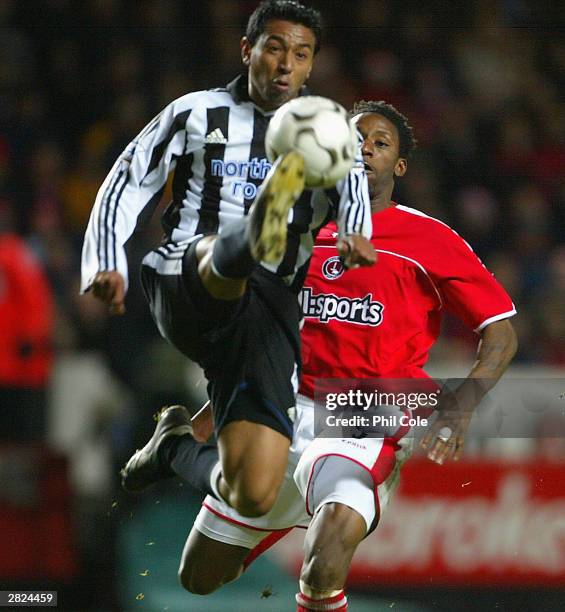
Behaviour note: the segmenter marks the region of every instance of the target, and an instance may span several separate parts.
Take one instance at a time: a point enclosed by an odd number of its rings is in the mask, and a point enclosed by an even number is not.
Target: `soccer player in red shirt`
[[[179,573],[184,587],[194,593],[207,594],[239,576],[251,561],[295,526],[307,527],[304,559],[297,598],[297,611],[328,610],[343,612],[348,608],[343,588],[356,547],[375,527],[398,482],[400,467],[410,453],[410,438],[314,438],[314,392],[316,379],[426,379],[424,368],[430,349],[438,337],[443,312],[450,311],[481,336],[476,363],[462,385],[452,395],[442,396],[440,413],[421,442],[430,459],[439,463],[459,457],[474,407],[505,371],[517,348],[516,336],[508,319],[516,312],[510,298],[461,237],[442,222],[391,200],[395,180],[403,176],[415,141],[407,120],[393,107],[382,102],[360,102],[352,113],[364,140],[362,151],[371,195],[373,226],[372,243],[379,257],[374,269],[345,271],[336,249],[336,226],[327,226],[318,236],[301,298],[304,312],[302,385],[297,400],[293,439],[284,483],[270,512],[259,518],[244,518],[226,504],[208,495],[186,543]],[[207,438],[205,422],[195,424],[194,437]],[[221,563],[210,563],[209,559],[221,559]]]
[[[425,378],[424,366],[430,349],[438,337],[443,313],[449,311],[480,336],[477,359],[467,378],[453,395],[442,396],[440,414],[420,443],[432,461],[442,463],[449,458],[458,459],[474,408],[504,373],[517,348],[516,335],[508,319],[516,313],[511,299],[462,238],[445,224],[418,211],[395,203],[391,199],[395,181],[406,173],[408,158],[416,143],[406,118],[385,102],[359,102],[352,112],[364,140],[362,151],[371,195],[374,246],[378,256],[377,264],[370,270],[355,270],[345,273],[335,249],[335,227],[328,226],[319,233],[302,296],[305,324],[302,331],[303,359],[301,394],[313,399],[316,378]],[[297,596],[300,610],[323,610],[323,600],[342,593],[352,557],[359,543],[375,525],[397,477],[394,473],[401,462],[397,443],[372,439],[373,451],[350,458],[360,460],[371,475],[376,501],[374,514],[351,496],[342,500],[334,494],[330,503],[314,505],[305,543],[305,556],[301,574],[301,594]],[[305,449],[294,477],[308,505],[313,477],[318,459],[330,457],[338,467],[343,441],[317,438]]]

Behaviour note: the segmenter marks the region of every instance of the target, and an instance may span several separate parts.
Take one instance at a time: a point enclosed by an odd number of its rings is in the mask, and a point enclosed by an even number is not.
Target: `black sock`
[[[247,218],[241,218],[231,223],[223,229],[216,239],[213,249],[212,258],[212,262],[216,271],[223,277],[236,279],[249,277],[256,263],[252,256],[248,242],[247,231]]]
[[[202,493],[209,494],[217,498],[217,493],[212,489],[211,478],[212,471],[219,461],[217,445],[196,442],[190,434],[185,434],[180,436],[172,436],[165,440],[160,449],[160,456],[163,467],[170,470]]]

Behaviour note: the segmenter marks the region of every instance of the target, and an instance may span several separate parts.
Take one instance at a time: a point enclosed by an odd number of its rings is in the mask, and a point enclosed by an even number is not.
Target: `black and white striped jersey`
[[[173,259],[180,250],[177,245],[200,235],[220,232],[227,223],[247,213],[270,166],[264,148],[264,135],[273,112],[264,112],[247,97],[247,76],[240,76],[225,88],[190,93],[172,102],[144,128],[119,157],[99,190],[86,232],[82,255],[82,291],[87,290],[98,271],[117,270],[128,280],[128,267],[124,246],[138,227],[150,217],[159,202],[171,171],[173,199],[161,220],[167,237],[166,244],[144,260],[156,268],[160,259]],[[336,218],[341,234],[361,233],[371,238],[371,216],[367,182],[359,153],[359,159],[347,177],[333,189],[306,191],[291,211],[286,255],[278,265],[266,267],[291,280],[309,259],[313,244],[313,231],[330,218]]]

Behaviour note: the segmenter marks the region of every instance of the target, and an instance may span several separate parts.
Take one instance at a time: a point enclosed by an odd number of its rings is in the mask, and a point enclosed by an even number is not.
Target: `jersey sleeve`
[[[97,271],[116,270],[120,272],[128,285],[128,266],[124,246],[137,227],[150,217],[158,204],[166,184],[169,173],[174,169],[176,157],[192,150],[188,123],[192,109],[184,102],[186,96],[173,102],[151,121],[127,147],[117,160],[99,190],[90,217],[83,244],[81,270],[81,294],[88,290]]]
[[[474,331],[479,332],[492,322],[511,317],[517,312],[510,297],[494,276],[484,265],[466,241],[445,225],[438,233],[435,249],[437,254],[430,271],[432,279],[438,288],[444,307]]]
[[[352,168],[346,177],[338,182],[335,190],[331,192],[329,196],[335,211],[334,217],[337,222],[339,238],[353,234],[360,234],[369,240],[372,234],[371,207],[367,179],[361,154],[361,141],[359,141],[356,160]]]

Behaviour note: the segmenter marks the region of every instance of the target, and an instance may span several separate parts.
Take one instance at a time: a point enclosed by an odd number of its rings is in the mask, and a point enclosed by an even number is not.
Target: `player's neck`
[[[251,84],[249,84],[248,89],[248,94],[249,98],[253,104],[264,112],[267,113],[271,112],[277,109],[280,105],[263,99],[257,90],[253,88]]]
[[[387,202],[375,202],[373,199],[371,202],[371,212],[374,213],[380,212],[386,209],[394,206],[393,202],[390,200]]]
[[[371,209],[372,213],[376,213],[391,207],[394,205],[391,199],[392,193],[392,188],[386,188],[379,192],[373,192],[371,195]]]

